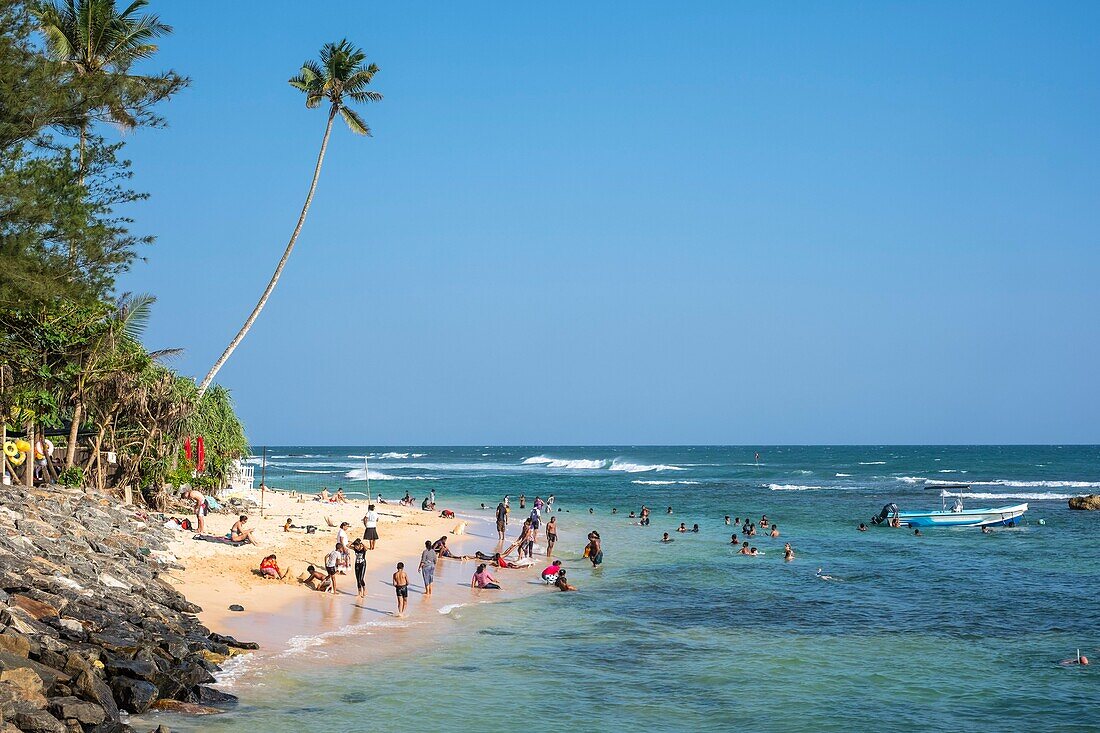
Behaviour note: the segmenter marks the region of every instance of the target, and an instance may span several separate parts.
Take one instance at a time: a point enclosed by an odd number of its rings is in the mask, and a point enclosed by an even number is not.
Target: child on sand
[[[397,604],[397,610],[396,615],[400,617],[404,615],[407,605],[409,581],[404,569],[404,562],[399,562],[395,573],[393,574],[392,579],[396,594]]]
[[[345,553],[341,545],[337,545],[335,549],[328,554],[325,559],[325,563],[327,572],[328,590],[333,594],[337,594],[336,585],[337,565],[343,558]]]
[[[282,580],[289,574],[290,570],[280,571],[275,553],[264,558],[259,565],[259,569],[262,576],[266,579],[275,579]]]

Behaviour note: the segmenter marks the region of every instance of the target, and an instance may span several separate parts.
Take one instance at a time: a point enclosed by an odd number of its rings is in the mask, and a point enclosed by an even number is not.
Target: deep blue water
[[[383,674],[366,662],[360,671],[267,672],[261,685],[245,686],[241,711],[204,724],[202,730],[228,730],[243,724],[268,730],[350,731],[365,726],[404,730],[504,730],[529,725],[582,730],[772,730],[781,731],[904,730],[1100,730],[1100,666],[1067,669],[1056,664],[1078,649],[1100,661],[1100,560],[1096,539],[1100,513],[1069,511],[1067,497],[1100,491],[1100,447],[867,447],[269,448],[266,483],[281,488],[363,490],[363,455],[370,455],[371,491],[392,498],[435,490],[440,505],[476,513],[482,501],[492,508],[503,495],[555,496],[562,528],[576,538],[595,528],[602,534],[607,562],[596,571],[580,558],[581,543],[561,549],[579,594],[541,593],[515,602],[470,607],[455,615],[447,643],[414,659],[388,660]],[[939,507],[939,493],[928,482],[971,483],[961,494],[967,506],[1031,503],[1022,526],[983,535],[975,529],[929,529],[921,539],[904,530],[855,531],[888,501],[909,509]],[[763,513],[780,526],[781,539],[753,538],[765,556],[750,559],[733,553],[725,515],[758,520]],[[638,527],[627,516],[646,502],[654,511],[651,527]],[[348,637],[340,643],[363,645],[365,660],[381,636]],[[679,522],[701,525],[700,534],[675,534]],[[796,561],[783,563],[784,540],[796,550]],[[665,530],[676,538],[669,546],[657,541]]]

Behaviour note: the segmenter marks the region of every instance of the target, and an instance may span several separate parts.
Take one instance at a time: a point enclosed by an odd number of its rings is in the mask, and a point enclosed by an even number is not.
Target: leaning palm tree
[[[298,220],[283,254],[267,286],[242,327],[210,370],[198,388],[200,399],[222,367],[247,334],[268,300],[282,273],[306,219],[316,188],[335,116],[339,113],[353,133],[370,136],[370,130],[358,113],[346,106],[348,101],[360,103],[381,101],[383,95],[367,88],[379,68],[374,64],[364,67],[365,53],[345,39],[335,44],[325,44],[320,53],[320,63],[311,60],[304,63],[299,74],[288,80],[291,86],[305,93],[307,109],[317,108],[326,98],[330,104],[327,122],[311,183]]]
[[[154,54],[159,47],[153,41],[173,30],[155,15],[139,13],[148,5],[148,0],[134,0],[120,12],[112,0],[41,0],[32,7],[45,38],[48,54],[69,69],[79,84],[78,119],[66,121],[79,131],[79,174],[82,182],[86,171],[85,154],[89,129],[93,120],[109,121],[128,129],[141,124],[157,124],[161,121],[150,112],[151,106],[170,96],[187,84],[187,80],[172,72],[148,76],[130,74],[133,64]]]

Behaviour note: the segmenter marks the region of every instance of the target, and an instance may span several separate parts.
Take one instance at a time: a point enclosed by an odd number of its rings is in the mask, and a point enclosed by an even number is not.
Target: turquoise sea
[[[1079,648],[1100,663],[1100,513],[1069,511],[1066,498],[1100,491],[1100,448],[1095,446],[853,447],[280,447],[268,448],[267,484],[282,488],[364,490],[363,456],[369,456],[370,488],[392,499],[436,490],[439,505],[475,515],[505,495],[556,496],[560,524],[573,543],[560,548],[578,593],[541,592],[507,603],[473,605],[447,617],[443,641],[403,657],[374,661],[385,634],[348,634],[338,640],[364,660],[348,669],[306,664],[247,673],[228,687],[242,697],[235,712],[202,721],[194,730],[333,731],[369,730],[500,731],[534,727],[581,731],[1100,730],[1100,667],[1060,667]],[[969,507],[1030,503],[1022,525],[985,535],[974,529],[928,529],[920,539],[907,530],[855,530],[890,501],[905,509],[939,507],[938,482],[966,482],[971,488],[955,491]],[[739,557],[730,546],[724,515],[777,522],[782,538],[754,537],[764,557]],[[579,557],[584,535],[592,528],[602,533],[606,561],[597,571]],[[654,510],[651,527],[637,527],[627,515],[645,503]],[[679,522],[701,525],[699,534],[675,534]],[[792,542],[797,560],[783,563],[783,541]],[[676,538],[669,546],[657,541],[666,530]]]

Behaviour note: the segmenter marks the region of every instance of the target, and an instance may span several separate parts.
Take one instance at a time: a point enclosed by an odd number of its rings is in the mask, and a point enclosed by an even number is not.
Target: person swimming
[[[669,543],[674,541],[674,539],[669,537],[669,535],[666,531],[663,535],[662,539],[660,541],[663,543]]]
[[[793,560],[795,557],[793,550],[789,542],[785,543],[784,552],[784,560],[788,562]]]
[[[691,532],[695,533],[699,533],[700,529],[698,524],[694,524],[692,529]]]
[[[1077,653],[1076,658],[1064,660],[1058,664],[1065,666],[1071,666],[1075,665],[1088,666],[1090,663],[1087,657],[1086,657],[1080,653],[1080,649],[1077,649]]]
[[[742,544],[740,551],[739,549],[739,554],[744,555],[750,555],[751,553],[749,545],[749,542],[745,541]]]
[[[776,538],[780,536],[778,525],[773,524],[770,531],[769,536],[773,538]]]
[[[861,532],[864,532],[868,530],[867,526],[864,523],[860,523],[857,529]]]
[[[685,523],[681,523],[679,527],[678,527],[676,531],[681,533],[685,533],[688,531]]]
[[[737,534],[732,534],[730,544],[736,547],[739,543]]]

